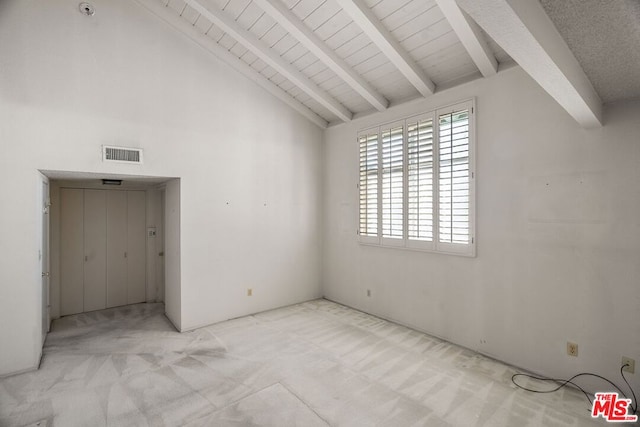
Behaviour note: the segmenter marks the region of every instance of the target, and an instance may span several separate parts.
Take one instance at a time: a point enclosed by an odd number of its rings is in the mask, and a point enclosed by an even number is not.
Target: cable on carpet
[[[552,393],[557,391],[570,384],[580,390],[586,397],[590,404],[594,404],[587,392],[572,380],[584,376],[592,376],[603,380],[611,385],[626,399],[628,399],[627,395],[614,383],[610,380],[600,375],[588,372],[584,372],[575,375],[568,379],[546,378],[527,374],[517,373],[513,375],[511,379],[514,385],[523,390],[535,393]],[[525,377],[531,379],[542,381],[558,383],[557,387],[549,390],[538,390],[529,388],[521,385],[516,382],[516,377]],[[623,369],[630,365],[626,364],[620,368],[620,373],[624,381],[631,392],[633,399],[633,405],[630,405],[633,414],[636,414],[638,409],[638,402],[634,391],[625,377]]]

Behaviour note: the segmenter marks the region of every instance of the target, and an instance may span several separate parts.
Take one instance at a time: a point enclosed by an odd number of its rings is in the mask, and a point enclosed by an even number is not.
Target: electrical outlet
[[[367,289],[367,297],[371,297],[371,290]]]
[[[571,342],[567,342],[567,354],[570,356],[577,357],[578,355],[578,344],[576,343]]]
[[[252,296],[252,290],[253,289],[249,288],[247,290],[247,296]]]
[[[624,356],[622,356],[621,366],[625,367],[622,370],[629,373],[634,374],[635,372],[635,360],[631,358]],[[623,365],[627,365],[629,366],[625,366]]]

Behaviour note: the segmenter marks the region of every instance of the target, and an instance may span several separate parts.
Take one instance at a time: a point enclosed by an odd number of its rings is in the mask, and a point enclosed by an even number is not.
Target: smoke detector
[[[87,2],[83,2],[79,4],[79,9],[81,13],[88,16],[92,16],[95,14],[95,10],[93,6],[89,3]]]

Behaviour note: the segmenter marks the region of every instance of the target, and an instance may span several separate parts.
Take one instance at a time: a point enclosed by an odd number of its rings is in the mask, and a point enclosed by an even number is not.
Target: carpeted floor
[[[188,333],[178,334],[163,315],[163,304],[141,304],[66,317],[55,321],[46,342],[40,370],[0,380],[0,426],[12,426],[310,426],[572,426],[604,425],[605,421],[590,419],[590,406],[582,394],[569,388],[550,395],[531,394],[511,385],[512,368],[462,348],[326,300],[317,300],[220,323]]]

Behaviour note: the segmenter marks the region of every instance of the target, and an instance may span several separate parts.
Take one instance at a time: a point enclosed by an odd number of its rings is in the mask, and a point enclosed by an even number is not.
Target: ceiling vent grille
[[[112,162],[134,164],[143,164],[143,150],[138,148],[132,148],[109,146],[103,146],[103,161],[108,162]]]

